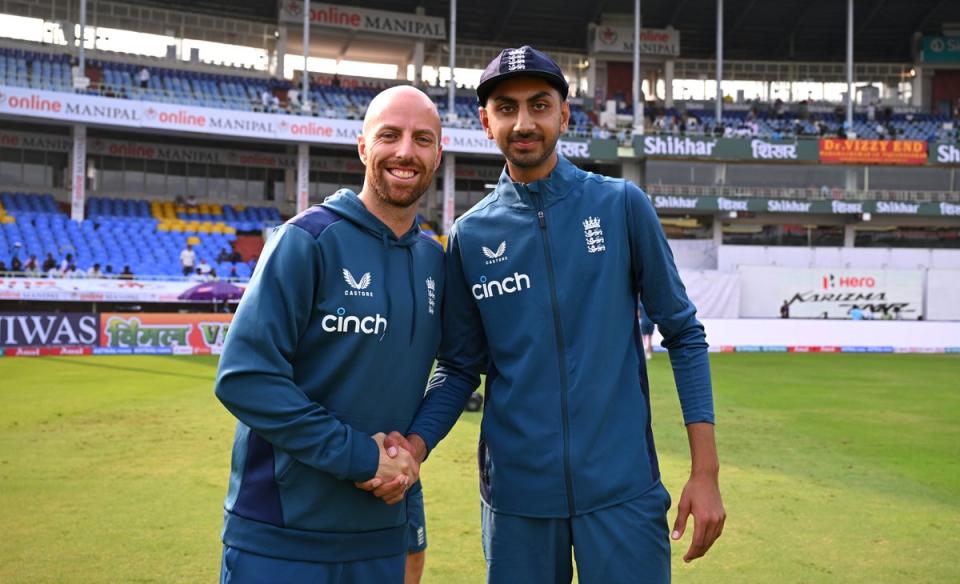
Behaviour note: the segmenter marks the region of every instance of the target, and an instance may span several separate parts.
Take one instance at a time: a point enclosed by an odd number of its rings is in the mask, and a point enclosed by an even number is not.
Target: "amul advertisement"
[[[778,318],[782,304],[787,303],[790,318],[807,318],[897,320],[916,320],[923,315],[923,273],[918,270],[845,269],[811,269],[755,266],[740,268],[741,282],[740,316],[748,318]]]
[[[156,313],[102,313],[100,321],[100,345],[93,353],[98,354],[220,354],[233,315],[212,313],[198,314]]]

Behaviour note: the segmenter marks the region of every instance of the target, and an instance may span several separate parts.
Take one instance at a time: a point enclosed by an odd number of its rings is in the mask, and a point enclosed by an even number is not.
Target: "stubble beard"
[[[559,132],[551,142],[545,141],[544,136],[538,133],[522,134],[513,133],[509,136],[506,147],[501,149],[506,159],[514,166],[518,168],[535,168],[541,165],[545,162],[553,155],[559,138]],[[527,138],[537,139],[542,141],[543,149],[540,153],[535,152],[519,153],[512,151],[510,147],[514,141]]]
[[[379,201],[388,206],[400,209],[406,209],[418,204],[420,199],[429,187],[429,183],[432,177],[416,162],[409,163],[405,160],[403,165],[415,167],[418,174],[418,181],[408,190],[397,191],[392,188],[384,175],[388,173],[385,163],[377,164],[368,178]]]

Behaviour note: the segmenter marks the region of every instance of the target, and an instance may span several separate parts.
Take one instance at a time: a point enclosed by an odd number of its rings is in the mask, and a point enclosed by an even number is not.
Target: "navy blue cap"
[[[559,66],[549,57],[545,53],[526,45],[517,49],[511,48],[504,49],[500,54],[489,63],[481,76],[477,91],[478,99],[481,105],[485,105],[487,99],[495,86],[500,82],[511,77],[524,76],[534,76],[542,78],[552,85],[560,92],[562,99],[567,99],[569,89],[568,85]]]

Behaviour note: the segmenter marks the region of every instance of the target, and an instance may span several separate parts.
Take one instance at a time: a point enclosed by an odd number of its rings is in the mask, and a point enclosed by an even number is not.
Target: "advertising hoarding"
[[[220,354],[233,314],[218,313],[102,313],[100,320],[100,349],[96,353],[151,353]]]
[[[830,164],[869,164],[892,165],[924,165],[928,162],[927,142],[916,140],[870,140],[825,138],[820,140],[820,148],[819,157],[821,163]]]
[[[778,316],[780,307],[785,300],[790,305],[790,318],[816,318],[849,319],[851,309],[858,307],[867,319],[898,318],[902,320],[916,320],[923,315],[923,272],[919,270],[844,269],[809,269],[763,266],[743,266],[738,269],[741,277],[740,316],[748,318],[769,318]]]

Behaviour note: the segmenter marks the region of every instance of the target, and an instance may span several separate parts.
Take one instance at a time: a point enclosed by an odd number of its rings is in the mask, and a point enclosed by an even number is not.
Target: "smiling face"
[[[557,89],[544,80],[534,76],[522,76],[504,80],[495,87],[489,95],[486,105],[479,110],[481,121],[488,137],[496,141],[498,147],[505,156],[511,177],[517,181],[527,183],[546,177],[556,164],[556,145],[561,134],[566,131],[570,115],[569,104],[562,99]]]
[[[362,135],[358,139],[358,154],[366,167],[364,193],[372,191],[379,202],[392,207],[406,209],[416,204],[429,186],[441,159],[441,126],[436,107],[429,97],[413,87],[399,86],[384,91],[371,101],[364,120]]]

